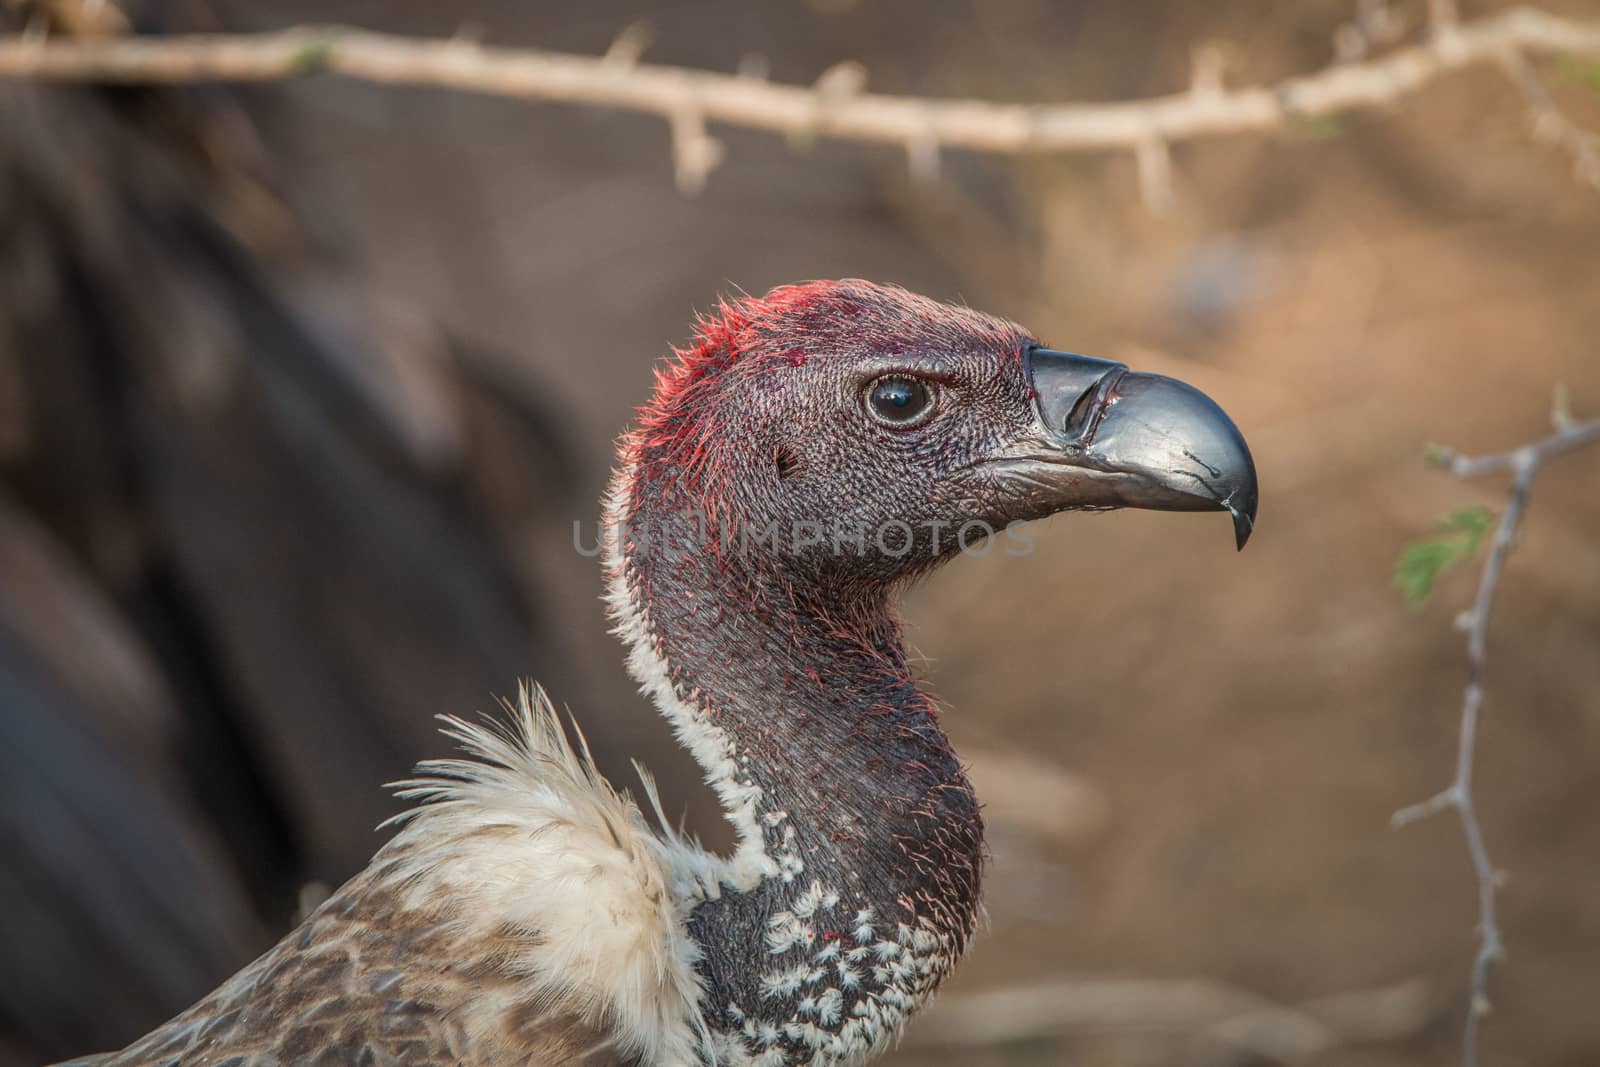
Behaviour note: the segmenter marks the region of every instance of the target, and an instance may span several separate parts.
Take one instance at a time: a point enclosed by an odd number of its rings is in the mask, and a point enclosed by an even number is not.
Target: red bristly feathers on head
[[[638,409],[638,426],[622,439],[620,460],[645,478],[671,477],[712,522],[734,471],[718,457],[725,428],[717,419],[714,400],[719,377],[737,365],[747,367],[753,359],[776,368],[798,368],[817,355],[869,346],[886,355],[898,355],[919,346],[936,350],[939,340],[968,345],[976,339],[991,341],[1020,358],[1021,344],[1029,335],[1015,326],[966,309],[941,304],[898,287],[852,279],[814,281],[778,287],[764,296],[720,300],[714,313],[697,318],[693,345],[674,351],[674,358],[655,371],[655,391],[650,401]]]
[[[622,439],[621,460],[647,479],[670,474],[690,493],[708,518],[714,522],[721,488],[721,465],[716,463],[717,439],[725,428],[701,413],[715,410],[715,405],[706,402],[717,390],[717,378],[762,344],[776,321],[789,319],[794,312],[813,305],[838,283],[820,281],[778,288],[764,297],[721,298],[714,313],[697,316],[693,345],[674,349],[674,359],[655,370],[655,388],[651,401],[638,408],[639,425]],[[801,365],[792,361],[802,350],[793,347],[785,353],[787,366]]]

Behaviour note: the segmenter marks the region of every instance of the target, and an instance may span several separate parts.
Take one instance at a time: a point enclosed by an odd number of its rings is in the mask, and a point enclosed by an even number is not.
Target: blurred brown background
[[[718,130],[729,156],[696,199],[674,191],[667,131],[654,119],[320,79],[248,90],[0,88],[0,1065],[31,1063],[123,1044],[203,992],[286,929],[306,884],[335,884],[366,861],[394,804],[378,787],[442,745],[430,715],[483,709],[529,674],[577,712],[616,780],[642,755],[710,841],[726,837],[690,766],[625,680],[601,613],[599,564],[572,550],[574,521],[591,537],[613,437],[648,391],[648,368],[719,293],[829,275],[888,280],[1020,320],[1051,343],[1181,375],[1222,400],[1253,443],[1265,495],[1255,540],[1236,557],[1225,525],[1145,513],[1061,517],[1044,530],[1033,558],[962,559],[911,597],[910,629],[990,808],[989,927],[959,979],[909,1036],[895,1064],[1446,1064],[1456,1060],[1477,906],[1459,829],[1451,816],[1391,832],[1389,814],[1444,785],[1453,764],[1464,657],[1452,620],[1471,595],[1474,567],[1461,568],[1415,613],[1389,585],[1398,548],[1455,506],[1503,503],[1500,483],[1461,484],[1421,463],[1424,441],[1497,451],[1544,433],[1552,385],[1566,383],[1579,414],[1600,412],[1600,197],[1529,136],[1521,98],[1493,69],[1447,78],[1392,113],[1179,148],[1175,209],[1153,218],[1125,156],[1018,161],[946,153],[937,183],[911,183],[900,151]],[[727,71],[758,55],[776,81],[805,83],[842,59],[864,62],[878,91],[1020,99],[1129,99],[1182,87],[1196,43],[1227,42],[1232,83],[1265,82],[1325,65],[1352,3],[813,0],[808,4],[258,2],[152,4],[132,12],[140,28],[268,28],[319,20],[596,54],[640,20],[652,31],[649,60]],[[1511,954],[1494,981],[1486,1064],[1600,1063],[1600,605],[1600,456],[1590,449],[1543,471],[1496,609],[1477,787],[1491,855],[1508,873],[1501,918]],[[1558,75],[1550,83],[1570,115],[1600,125],[1600,98]],[[1547,9],[1595,16],[1600,3],[1550,0]]]

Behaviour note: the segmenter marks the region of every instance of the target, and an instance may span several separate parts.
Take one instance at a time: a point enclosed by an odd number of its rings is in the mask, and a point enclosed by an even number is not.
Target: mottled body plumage
[[[524,692],[507,727],[449,724],[470,758],[429,762],[401,793],[424,801],[374,860],[286,938],[188,1011],[125,1050],[91,1061],[108,1067],[299,1064],[580,1064],[591,1067],[695,1062],[703,1044],[682,909],[669,890],[659,855],[662,839],[646,827],[637,807],[601,780],[582,750],[571,747],[543,693]]]

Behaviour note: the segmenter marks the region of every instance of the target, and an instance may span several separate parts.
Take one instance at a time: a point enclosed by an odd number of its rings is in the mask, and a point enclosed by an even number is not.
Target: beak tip
[[[1252,512],[1247,512],[1231,505],[1227,507],[1232,517],[1236,539],[1236,550],[1242,551],[1253,532],[1254,516]]]

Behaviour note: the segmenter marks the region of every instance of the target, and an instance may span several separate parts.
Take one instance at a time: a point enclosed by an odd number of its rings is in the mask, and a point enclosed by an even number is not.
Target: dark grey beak
[[[1165,376],[1133,372],[1123,364],[1033,346],[1024,355],[1046,446],[1025,458],[1032,470],[1029,482],[1059,493],[1060,507],[1126,507],[1174,511],[1226,510],[1232,515],[1238,548],[1242,549],[1253,529],[1258,497],[1256,473],[1248,445],[1231,419],[1215,402],[1194,387]]]

